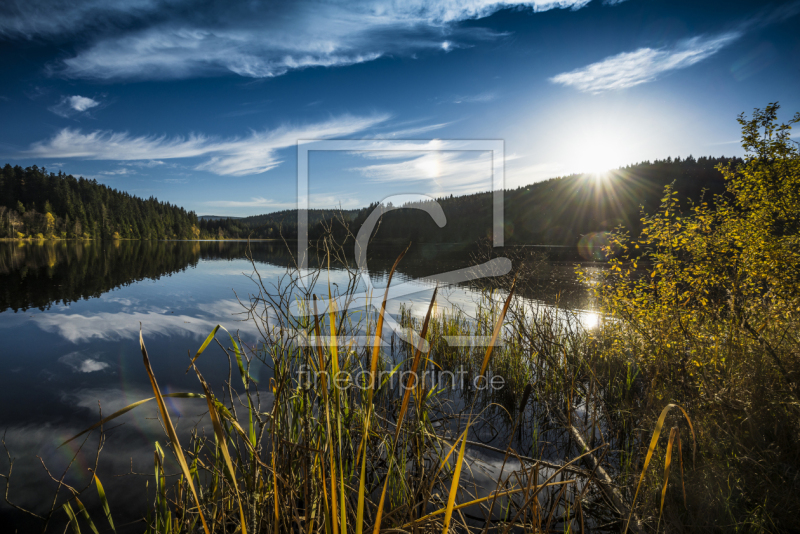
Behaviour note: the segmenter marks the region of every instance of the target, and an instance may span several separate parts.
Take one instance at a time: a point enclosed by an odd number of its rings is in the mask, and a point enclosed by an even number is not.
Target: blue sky
[[[662,0],[497,2],[485,0],[203,2],[144,0],[9,0],[0,5],[0,118],[0,161],[81,175],[140,196],[154,196],[205,214],[248,215],[292,207],[296,201],[296,144],[299,139],[504,139],[506,156],[506,186],[513,187],[572,172],[595,171],[657,157],[740,155],[737,115],[779,100],[787,117],[800,109],[800,3]],[[398,191],[443,195],[488,190],[491,181],[486,154],[418,152],[402,154],[316,154],[310,163],[313,207],[358,207]]]

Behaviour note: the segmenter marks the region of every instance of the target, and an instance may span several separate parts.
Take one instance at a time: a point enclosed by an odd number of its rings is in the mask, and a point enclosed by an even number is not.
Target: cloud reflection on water
[[[222,324],[232,330],[238,329],[248,333],[257,333],[252,323],[231,317],[243,311],[242,305],[233,300],[221,300],[202,306],[202,313],[189,315],[158,311],[102,312],[91,314],[69,313],[52,314],[48,313],[36,316],[35,324],[43,330],[59,335],[75,344],[93,340],[101,340],[114,341],[138,338],[140,323],[146,335],[162,335],[166,336],[185,335],[196,337],[206,337],[217,324]]]

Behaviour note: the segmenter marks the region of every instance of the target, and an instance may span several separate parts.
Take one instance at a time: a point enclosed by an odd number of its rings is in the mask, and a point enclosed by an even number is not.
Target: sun
[[[575,167],[578,172],[603,176],[609,171],[625,164],[629,144],[624,141],[624,137],[615,131],[587,131],[578,136],[575,154]]]

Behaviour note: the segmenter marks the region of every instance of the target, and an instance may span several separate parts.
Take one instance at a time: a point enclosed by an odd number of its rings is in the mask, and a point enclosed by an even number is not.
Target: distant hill
[[[640,223],[641,211],[652,212],[659,206],[665,185],[673,183],[681,199],[699,200],[704,190],[708,201],[725,190],[724,179],[716,167],[740,159],[704,157],[697,159],[690,157],[682,160],[678,158],[639,163],[612,171],[601,177],[591,174],[578,174],[541,181],[504,192],[506,232],[505,237],[507,245],[551,245],[573,248],[592,234],[610,230],[620,224],[635,230]],[[397,210],[385,215],[375,237],[382,239],[437,243],[470,243],[492,234],[492,193],[484,192],[468,195],[437,198],[447,218],[447,225],[441,229],[426,216],[415,210]],[[272,238],[280,236],[290,239],[297,237],[297,213],[295,209],[234,220],[201,221],[201,228],[211,233],[220,231],[230,236]],[[310,210],[309,215],[309,234],[312,239],[322,234],[321,220],[331,220],[335,210]],[[361,209],[342,212],[347,225],[354,234],[375,206],[374,204]]]
[[[245,223],[252,227],[273,224],[283,224],[292,223],[297,221],[297,210],[283,210],[266,214],[246,217],[242,218],[241,222]],[[330,220],[335,216],[343,216],[347,219],[350,220],[358,214],[359,210],[341,210],[319,209],[308,210],[308,220],[311,225],[316,224],[324,220]]]
[[[241,219],[241,217],[224,216],[210,215],[199,215],[198,218],[200,220],[211,220],[232,219]]]

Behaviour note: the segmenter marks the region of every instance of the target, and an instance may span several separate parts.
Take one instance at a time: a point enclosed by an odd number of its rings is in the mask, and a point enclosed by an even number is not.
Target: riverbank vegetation
[[[302,278],[291,268],[274,287],[253,275],[259,289],[242,303],[263,337],[255,346],[216,328],[185,364],[198,378],[198,391],[162,395],[142,336],[139,345],[155,396],[107,417],[90,430],[97,430],[145,402],[157,403],[167,438],[155,446],[151,508],[138,529],[150,532],[552,532],[685,532],[788,532],[796,530],[795,512],[800,508],[800,361],[797,338],[800,292],[800,155],[789,130],[800,116],[781,126],[775,104],[741,119],[746,160],[720,165],[726,191],[686,205],[668,185],[658,208],[643,215],[638,231],[619,228],[608,236],[609,269],[578,274],[594,289],[597,307],[592,314],[544,306],[519,296],[526,280],[518,271],[487,281],[474,313],[438,308],[433,284],[431,303],[420,310],[404,308],[398,317],[366,311],[356,302],[360,272],[350,267],[346,281],[331,285],[322,269]],[[64,486],[46,521],[59,517],[76,529],[111,524],[115,503]],[[207,418],[189,433],[177,434],[164,397],[193,398],[207,408]],[[231,373],[222,387],[200,371],[214,348],[230,360]],[[321,264],[350,265],[330,235],[318,241]],[[273,369],[269,383],[255,383],[248,368],[258,358]],[[377,311],[385,309],[385,293],[371,296]],[[400,283],[392,279],[403,253],[385,279],[388,289]],[[86,513],[86,498],[97,500],[99,513]],[[460,380],[441,382],[442,375],[459,371]],[[434,381],[413,380],[424,373]]]

